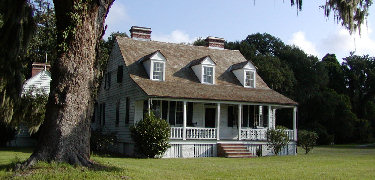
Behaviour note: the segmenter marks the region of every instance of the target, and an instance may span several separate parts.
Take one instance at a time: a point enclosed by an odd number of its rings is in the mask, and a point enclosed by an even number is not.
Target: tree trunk
[[[92,116],[94,79],[94,65],[96,57],[96,47],[104,32],[103,24],[109,9],[114,0],[91,0],[87,1],[79,0],[54,0],[54,5],[56,13],[56,22],[58,34],[59,54],[59,58],[52,68],[52,75],[51,90],[46,109],[46,117],[42,126],[38,144],[34,152],[30,157],[20,168],[26,168],[38,161],[53,161],[86,166],[92,165],[90,158],[90,121]],[[64,37],[64,33],[69,35]]]

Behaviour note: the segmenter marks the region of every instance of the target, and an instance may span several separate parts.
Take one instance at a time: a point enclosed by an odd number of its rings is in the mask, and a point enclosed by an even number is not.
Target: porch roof
[[[225,50],[212,49],[207,47],[186,45],[153,41],[141,41],[123,37],[116,37],[122,56],[130,76],[139,87],[149,96],[191,99],[199,99],[214,100],[233,101],[280,104],[291,105],[297,105],[296,102],[284,96],[269,88],[256,72],[256,88],[244,88],[241,84],[230,70],[230,66],[247,61],[239,51],[223,49]],[[159,51],[164,55],[167,60],[165,67],[165,81],[156,81],[150,80],[143,66],[139,61],[155,51]],[[196,60],[208,56],[216,63],[215,70],[215,85],[201,84],[189,65]]]
[[[190,99],[216,100],[225,101],[237,101],[241,102],[264,103],[276,104],[291,105],[297,105],[297,103],[290,99],[271,89],[245,88],[240,86],[234,87],[236,86],[209,85],[202,84],[198,83],[197,84],[185,83],[176,83],[165,81],[159,81],[145,80],[138,77],[132,76],[134,81],[139,85],[148,96],[157,97],[173,98]]]

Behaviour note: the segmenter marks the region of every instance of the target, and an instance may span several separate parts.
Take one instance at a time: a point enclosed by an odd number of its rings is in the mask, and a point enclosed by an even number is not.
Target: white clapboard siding
[[[24,85],[23,86],[23,93],[25,93],[33,89],[36,89],[43,90],[44,93],[49,94],[50,90],[51,75],[50,72],[46,71],[43,70],[36,75],[25,81]]]
[[[96,114],[95,122],[93,123],[93,127],[101,127],[104,133],[114,133],[117,135],[119,142],[124,143],[131,143],[131,140],[129,127],[134,124],[134,122],[136,107],[135,109],[136,102],[145,99],[146,97],[135,83],[131,80],[126,66],[117,43],[115,43],[108,62],[107,66],[106,73],[110,72],[111,74],[110,87],[105,89],[104,86],[104,78],[103,78],[99,92],[98,99],[98,104],[105,103],[105,125],[99,125],[99,114]],[[123,65],[123,78],[122,83],[117,83],[117,71],[119,65]],[[129,124],[125,124],[126,108],[126,98],[128,97],[130,101],[129,114]],[[119,103],[119,123],[116,127],[116,104]],[[143,108],[143,101],[141,107],[139,108]],[[96,111],[99,112],[99,106]],[[141,109],[142,113],[144,111]]]

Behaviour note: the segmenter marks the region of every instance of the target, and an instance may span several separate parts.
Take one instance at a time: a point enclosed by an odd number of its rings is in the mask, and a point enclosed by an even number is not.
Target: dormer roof
[[[204,57],[194,60],[189,64],[189,67],[192,67],[196,65],[203,64],[216,65],[216,64],[212,59],[210,56],[204,56]]]
[[[159,59],[154,57],[156,57],[156,56],[160,54],[163,58],[164,56],[165,62],[166,60],[166,59],[164,55],[159,51],[161,50],[156,50],[156,51],[149,54],[143,57],[139,60],[140,63],[144,63],[142,62],[152,59]]]
[[[257,68],[254,64],[254,63],[249,60],[242,62],[232,65],[231,70],[232,71],[239,69],[257,69]]]

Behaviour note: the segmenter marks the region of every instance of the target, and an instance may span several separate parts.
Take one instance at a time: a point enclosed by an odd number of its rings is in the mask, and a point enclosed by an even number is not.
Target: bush
[[[151,112],[150,114],[146,113],[145,118],[137,123],[131,127],[131,136],[135,143],[136,151],[141,155],[151,158],[153,158],[158,155],[162,155],[170,146],[169,143],[170,127],[168,123],[164,120],[158,118]]]
[[[268,143],[268,147],[272,148],[275,155],[278,155],[282,148],[288,144],[289,142],[289,138],[285,130],[286,130],[286,128],[281,126],[277,126],[276,129],[269,129],[266,134]]]
[[[318,138],[318,134],[312,131],[302,130],[298,132],[298,143],[304,150],[305,148],[305,154],[308,154],[309,150],[310,152],[316,144]]]
[[[14,139],[16,132],[16,130],[0,120],[0,147],[5,147],[7,143],[7,142],[13,139]]]
[[[12,120],[11,124],[16,127],[25,126],[28,128],[29,134],[33,134],[36,133],[43,122],[45,117],[46,106],[48,99],[48,95],[45,91],[41,89],[31,88],[31,89],[24,93],[15,109],[15,113]]]
[[[109,153],[110,151],[110,147],[115,145],[118,141],[117,142],[117,137],[114,133],[108,134],[103,134],[101,130],[100,129],[98,130],[91,131],[90,146],[91,151],[93,151],[99,153]]]

